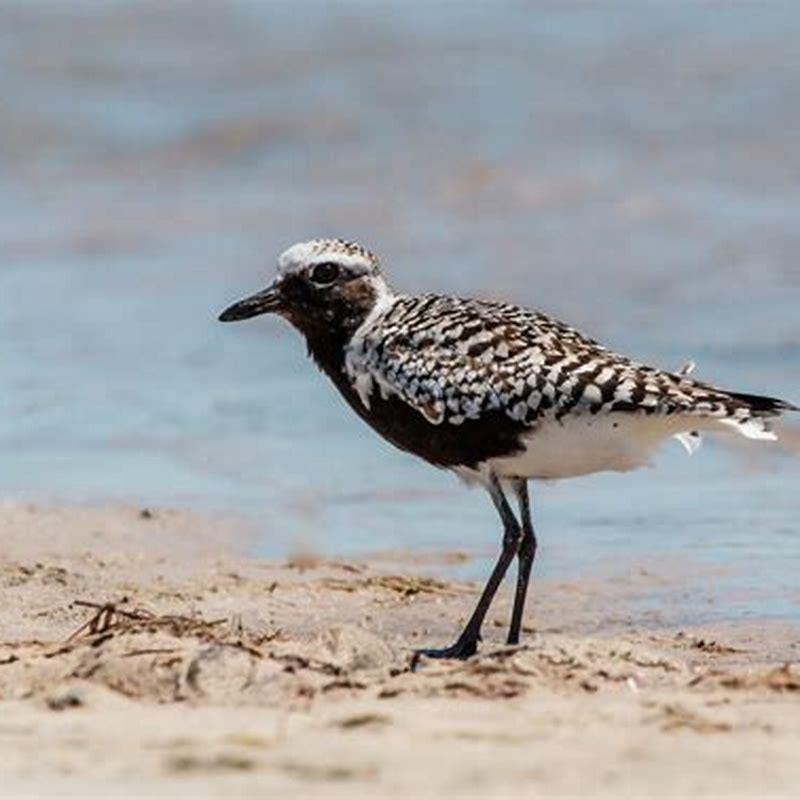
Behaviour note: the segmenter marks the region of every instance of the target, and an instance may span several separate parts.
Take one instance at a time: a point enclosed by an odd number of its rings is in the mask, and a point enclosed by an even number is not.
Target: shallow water
[[[0,32],[0,377],[0,490],[9,495],[73,501],[119,500],[233,510],[254,518],[261,553],[278,554],[299,546],[337,553],[404,547],[478,550],[470,575],[483,573],[498,537],[493,511],[478,491],[467,495],[452,478],[391,450],[357,421],[304,356],[302,342],[275,319],[223,327],[214,320],[222,306],[270,280],[276,254],[293,241],[317,235],[356,237],[380,252],[398,287],[509,298],[553,312],[633,355],[673,368],[692,357],[704,378],[738,389],[800,399],[800,149],[800,17],[795,4],[650,4],[613,7],[548,4],[338,4],[102,2],[45,3],[4,2]],[[664,563],[716,569],[696,585],[698,616],[798,615],[800,551],[797,455],[758,443],[743,451],[709,446],[692,460],[668,446],[655,471],[596,477],[535,489],[543,573],[564,576]]]

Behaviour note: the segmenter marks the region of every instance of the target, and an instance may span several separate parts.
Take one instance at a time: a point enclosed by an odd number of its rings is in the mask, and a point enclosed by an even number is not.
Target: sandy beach
[[[219,0],[60,3],[4,0],[0,30],[0,390],[0,798],[425,798],[800,798],[800,414],[788,419],[779,444],[709,440],[692,459],[676,441],[665,446],[654,469],[531,486],[539,547],[521,647],[503,646],[512,603],[509,579],[489,612],[479,655],[464,663],[410,663],[415,648],[449,645],[471,611],[497,552],[500,522],[488,498],[389,446],[364,425],[308,359],[302,338],[276,318],[230,327],[216,321],[224,307],[274,280],[278,253],[311,237],[341,236],[375,250],[397,291],[502,300],[547,313],[632,359],[672,371],[696,361],[694,377],[734,391],[800,401],[800,18],[796,3],[290,2]]]
[[[0,507],[3,552],[0,571],[4,612],[0,621],[0,748],[4,797],[58,796],[167,797],[265,796],[272,791],[294,792],[295,796],[402,797],[440,796],[523,797],[793,797],[800,778],[800,669],[797,664],[800,630],[797,626],[744,622],[704,629],[673,629],[626,612],[626,591],[669,579],[641,570],[626,581],[538,581],[523,647],[506,648],[501,640],[510,600],[507,592],[491,612],[481,653],[466,663],[422,663],[416,673],[408,670],[413,647],[447,642],[470,609],[479,587],[438,578],[467,554],[384,553],[362,560],[323,562],[306,553],[279,564],[247,558],[247,529],[234,521],[171,510],[128,508],[48,508],[9,502]]]

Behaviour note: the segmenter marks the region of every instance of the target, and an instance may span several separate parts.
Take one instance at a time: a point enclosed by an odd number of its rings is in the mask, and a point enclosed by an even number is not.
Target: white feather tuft
[[[684,447],[689,456],[693,456],[702,445],[702,438],[698,431],[691,431],[675,434],[674,438]]]
[[[772,441],[777,440],[776,434],[769,428],[768,424],[765,420],[758,418],[751,418],[743,420],[729,418],[719,420],[719,424],[728,426],[747,438],[755,440],[767,440]]]

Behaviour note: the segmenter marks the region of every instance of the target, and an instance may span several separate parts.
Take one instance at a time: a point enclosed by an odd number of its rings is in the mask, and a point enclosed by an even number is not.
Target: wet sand
[[[306,554],[275,564],[246,557],[247,533],[234,522],[176,511],[129,508],[50,508],[8,503],[0,506],[2,614],[0,618],[0,762],[3,766],[3,796],[253,796],[281,790],[305,797],[540,796],[791,797],[800,781],[800,707],[799,626],[754,620],[681,630],[630,610],[629,595],[672,579],[646,570],[593,582],[538,581],[524,646],[508,649],[501,641],[511,599],[507,591],[490,613],[481,654],[465,663],[424,663],[416,673],[407,668],[413,647],[447,643],[475,602],[478,586],[440,579],[465,554],[386,553],[364,560],[322,561]]]

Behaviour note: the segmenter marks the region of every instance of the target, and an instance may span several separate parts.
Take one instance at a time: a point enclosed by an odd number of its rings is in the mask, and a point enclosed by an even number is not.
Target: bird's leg
[[[480,633],[483,621],[498,588],[510,564],[518,550],[522,533],[520,525],[506,499],[498,479],[492,474],[489,484],[489,492],[502,520],[504,532],[501,554],[493,570],[474,611],[457,641],[449,647],[441,649],[429,649],[417,651],[414,658],[414,664],[419,657],[465,659],[477,652],[477,644],[481,637]]]
[[[537,547],[537,541],[531,518],[531,513],[527,482],[523,479],[516,479],[512,485],[518,501],[522,526],[522,537],[519,543],[518,554],[518,574],[511,621],[507,640],[508,644],[515,645],[519,643],[523,615],[531,570],[535,558]]]

